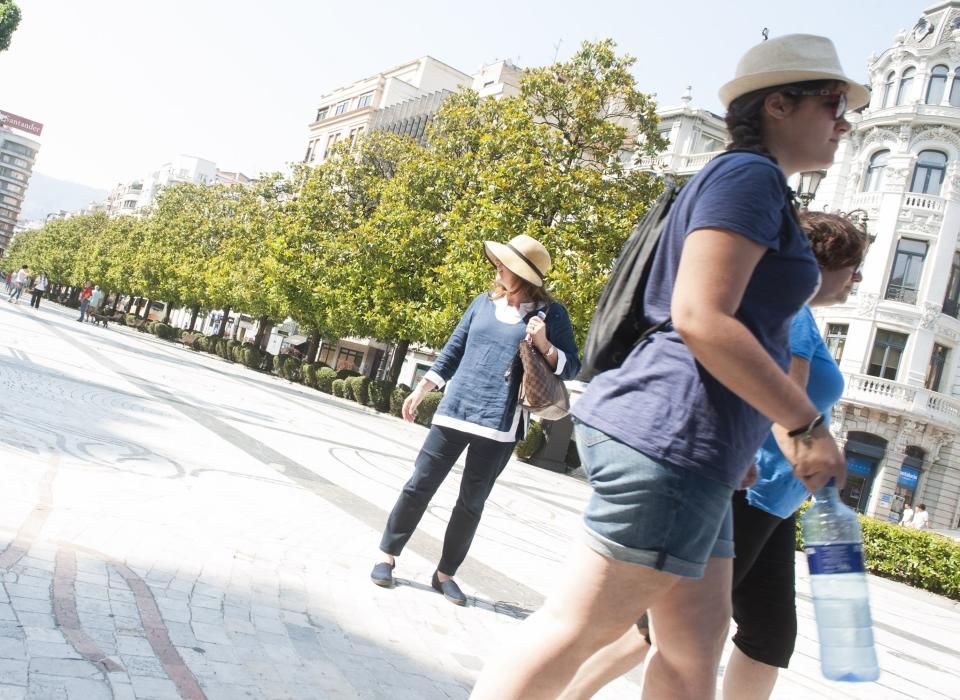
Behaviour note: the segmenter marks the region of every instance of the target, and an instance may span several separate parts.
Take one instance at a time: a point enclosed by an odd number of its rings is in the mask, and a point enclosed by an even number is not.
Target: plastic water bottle
[[[813,599],[819,638],[822,673],[827,679],[852,682],[876,680],[879,676],[879,668],[875,651],[866,577],[864,568],[861,531],[857,515],[840,501],[837,489],[832,480],[815,494],[815,503],[802,517],[801,522],[811,581]]]

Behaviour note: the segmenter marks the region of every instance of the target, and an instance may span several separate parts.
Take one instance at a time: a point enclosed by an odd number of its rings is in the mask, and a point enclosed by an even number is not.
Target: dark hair
[[[537,286],[518,276],[518,280],[524,288],[525,296],[535,303],[553,303],[554,299],[544,286]],[[494,278],[488,291],[490,299],[497,299],[507,294],[507,290]]]
[[[791,92],[795,90],[809,90],[835,87],[845,85],[843,82],[830,80],[820,80],[795,83],[764,88],[739,96],[730,103],[725,118],[726,127],[731,140],[726,150],[737,149],[751,150],[764,155],[771,156],[764,142],[764,138],[762,118],[765,99],[771,94],[780,93],[790,100],[798,102],[804,98]]]
[[[921,510],[926,510],[926,508],[925,504],[922,503],[918,505],[917,508]]]
[[[849,219],[835,214],[812,212],[801,212],[800,217],[801,226],[808,234],[816,258],[821,267],[827,270],[839,270],[846,267],[856,267],[862,262],[867,246],[866,234]]]

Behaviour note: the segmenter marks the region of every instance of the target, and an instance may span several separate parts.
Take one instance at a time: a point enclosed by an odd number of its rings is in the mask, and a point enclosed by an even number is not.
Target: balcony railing
[[[917,209],[929,212],[943,212],[945,205],[945,201],[942,197],[930,195],[914,193],[907,193],[904,195],[903,206],[906,208]]]
[[[852,202],[852,209],[856,209],[875,210],[879,208],[884,192],[862,192],[854,195]]]
[[[889,284],[884,297],[887,300],[910,304],[917,304],[918,290],[894,284]]]
[[[960,428],[960,401],[944,394],[923,388],[910,386],[881,378],[867,375],[844,373],[846,385],[842,400],[885,410],[897,414],[908,415],[919,420],[933,422],[940,426],[955,430]]]

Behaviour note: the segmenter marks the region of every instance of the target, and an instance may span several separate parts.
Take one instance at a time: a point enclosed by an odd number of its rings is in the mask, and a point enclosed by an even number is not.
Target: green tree
[[[19,7],[11,0],[0,0],[0,53],[9,48],[12,36],[19,24],[21,17],[21,13]]]

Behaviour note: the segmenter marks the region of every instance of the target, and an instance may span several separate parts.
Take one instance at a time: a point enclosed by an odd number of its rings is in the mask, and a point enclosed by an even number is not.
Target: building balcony
[[[882,410],[897,415],[908,416],[915,420],[932,423],[941,428],[952,431],[960,430],[960,401],[944,394],[920,387],[910,386],[881,378],[867,375],[844,373],[846,387],[841,401]]]
[[[943,213],[947,201],[943,198],[938,196],[914,193],[904,193],[902,205],[904,209],[910,209],[919,210],[923,212],[938,213]]]

